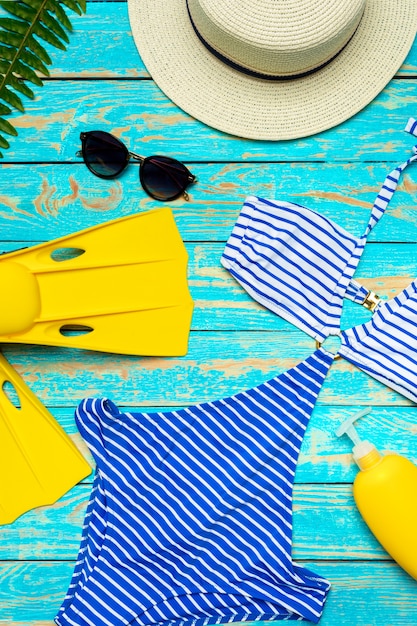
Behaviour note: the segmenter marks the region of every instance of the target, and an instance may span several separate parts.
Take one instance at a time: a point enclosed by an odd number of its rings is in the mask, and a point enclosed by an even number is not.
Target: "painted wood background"
[[[157,408],[176,407],[233,393],[259,383],[302,360],[314,350],[313,341],[252,301],[221,267],[218,260],[245,196],[249,193],[298,201],[329,216],[357,235],[363,232],[374,197],[389,169],[409,156],[416,140],[402,131],[409,116],[417,116],[417,44],[396,76],[370,106],[340,126],[310,138],[285,142],[257,142],[231,137],[207,127],[183,113],[160,92],[144,69],[130,34],[126,1],[88,1],[88,15],[73,18],[74,30],[67,53],[53,51],[53,72],[33,102],[26,102],[26,113],[12,116],[19,133],[0,163],[0,249],[5,251],[58,237],[112,218],[159,206],[140,189],[136,164],[132,164],[116,182],[94,178],[76,156],[80,131],[98,128],[118,134],[136,153],[164,153],[184,160],[200,181],[192,188],[190,201],[175,200],[171,206],[190,255],[189,280],[195,307],[188,354],[183,358],[140,358],[52,348],[5,345],[1,349],[20,374],[85,452],[73,419],[74,406],[86,395],[108,395],[123,407]],[[359,406],[373,406],[373,413],[360,424],[361,435],[371,438],[381,450],[394,450],[417,462],[417,412],[413,404],[340,359],[331,370],[309,425],[298,465],[294,498],[294,558],[330,579],[333,585],[321,622],[322,626],[417,625],[417,584],[392,561],[369,532],[354,506],[351,486],[356,473],[348,443],[333,436],[338,424]],[[91,477],[73,489],[55,505],[31,511],[11,525],[0,527],[0,622],[11,626],[50,625],[64,596],[76,557],[84,511],[91,486]],[[384,297],[392,297],[417,274],[417,168],[408,169],[390,210],[373,233],[356,277]],[[343,317],[344,327],[367,320],[369,313],[347,301]]]

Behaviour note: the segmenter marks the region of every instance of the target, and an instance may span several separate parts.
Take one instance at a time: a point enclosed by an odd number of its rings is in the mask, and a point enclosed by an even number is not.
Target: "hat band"
[[[186,2],[187,10],[191,24],[196,35],[207,50],[228,66],[240,72],[253,77],[265,80],[291,80],[308,76],[322,69],[334,61],[341,53],[350,42],[354,36],[359,26],[360,22],[349,39],[336,54],[322,64],[312,69],[300,73],[288,75],[277,75],[265,74],[248,68],[237,63],[224,55],[214,48],[201,34],[192,18],[188,0]]]

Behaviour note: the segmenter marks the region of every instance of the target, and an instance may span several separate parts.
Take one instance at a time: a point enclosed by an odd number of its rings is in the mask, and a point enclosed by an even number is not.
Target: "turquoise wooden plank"
[[[55,77],[75,78],[80,77],[129,77],[133,78],[149,76],[138,53],[132,37],[128,19],[127,2],[87,2],[87,14],[80,17],[72,17],[74,31],[71,35],[70,43],[66,52],[52,49],[50,53],[53,60],[51,75]],[[414,46],[399,71],[396,75],[413,77],[417,75],[417,47]]]
[[[54,49],[47,49],[53,62],[50,72],[53,78],[82,78],[150,77],[138,53],[131,33],[126,2],[87,2],[87,14],[72,18],[74,30],[70,37],[70,43],[65,52]]]
[[[338,161],[403,161],[406,146],[409,153],[414,139],[403,131],[408,118],[415,115],[416,82],[405,79],[395,80],[368,106],[354,117],[338,126],[315,136],[287,142],[253,141],[230,136],[208,127],[192,118],[178,108],[149,80],[126,80],[69,81],[53,80],[37,91],[35,101],[28,100],[25,114],[13,114],[10,118],[20,135],[10,140],[11,147],[5,154],[6,162],[51,162],[58,161],[75,162],[74,149],[79,143],[79,131],[96,127],[114,132],[125,140],[134,151],[165,153],[189,161],[286,161],[297,162],[333,160]]]
[[[417,623],[417,588],[415,582],[394,563],[337,562],[308,561],[304,563],[308,568],[329,579],[333,585],[319,626],[411,626]],[[63,599],[69,582],[73,566],[72,562],[17,562],[0,564],[0,575],[2,582],[0,589],[0,621],[6,621],[8,626],[53,626],[51,622]],[[264,622],[248,622],[247,626],[266,626],[266,624],[278,626],[283,622]]]
[[[407,157],[416,139],[401,133],[408,114],[414,115],[416,82],[395,79],[370,107],[338,128],[298,142],[248,142],[220,134],[187,117],[158,92],[143,67],[130,36],[125,2],[89,2],[87,17],[74,18],[75,29],[67,52],[54,55],[53,76],[23,116],[14,116],[21,133],[6,157],[1,173],[0,230],[3,250],[16,244],[50,239],[113,217],[156,206],[137,186],[137,170],[133,164],[119,181],[109,183],[92,178],[74,158],[81,124],[119,130],[133,150],[171,154],[187,160],[200,179],[192,194],[192,203],[174,202],[175,215],[190,254],[190,285],[196,302],[193,329],[191,340],[189,357],[183,359],[141,359],[54,349],[6,346],[6,351],[30,385],[38,392],[77,443],[82,446],[72,415],[77,400],[91,393],[108,394],[130,405],[163,409],[239,391],[300,360],[312,351],[311,341],[253,303],[218,265],[218,257],[246,193],[288,198],[314,208],[359,234],[386,168]],[[378,404],[370,416],[360,424],[361,433],[374,441],[383,450],[396,449],[417,462],[415,406],[340,361],[333,367],[306,434],[297,468],[295,498],[295,556],[318,556],[310,566],[334,582],[321,626],[414,624],[417,620],[417,585],[394,564],[374,559],[385,558],[354,510],[349,486],[356,471],[351,459],[349,442],[334,438],[334,428],[360,404]],[[9,548],[20,561],[0,563],[0,621],[15,626],[48,626],[66,591],[73,563],[41,562],[51,548],[73,560],[91,477],[55,507],[28,515],[23,523],[0,531],[0,554]],[[374,232],[357,276],[370,287],[375,284],[386,298],[414,277],[416,231],[414,174],[410,168],[396,206]],[[397,75],[415,77],[417,66],[416,45]],[[348,302],[343,322],[364,321],[368,313]],[[129,80],[85,80],[93,77]],[[107,57],[100,54],[105,40]]]
[[[83,397],[90,395],[111,395],[117,404],[132,405],[139,403],[166,406],[186,405],[228,396],[252,387],[296,365],[314,351],[314,342],[299,331],[290,330],[273,332],[229,332],[223,331],[203,332],[195,331],[191,332],[188,356],[175,358],[139,357],[117,355],[80,350],[5,345],[3,352],[40,399],[49,407],[74,405]],[[333,363],[318,399],[318,404],[341,406],[356,404],[372,405],[409,406],[410,401],[343,360]]]
[[[355,506],[350,485],[300,485],[296,486],[294,490],[293,516],[293,556],[295,560],[316,559],[330,560],[377,559],[391,560],[367,528]],[[85,511],[91,488],[91,485],[81,485],[74,488],[54,506],[39,508],[25,514],[10,526],[0,526],[0,561],[34,560],[71,560],[77,554]]]
[[[199,180],[190,190],[190,202],[180,198],[168,204],[172,207],[182,237],[187,241],[202,241],[202,255],[207,241],[227,241],[246,196],[252,194],[267,198],[283,199],[304,205],[337,222],[354,235],[359,236],[364,232],[372,206],[386,176],[398,163],[367,164],[353,163],[301,163],[296,165],[288,163],[194,163],[189,165]],[[17,164],[0,166],[2,184],[0,194],[0,241],[17,242],[48,240],[112,219],[144,210],[159,208],[164,205],[148,197],[141,188],[138,179],[138,167],[132,164],[119,179],[108,181],[93,176],[82,163],[76,164]],[[370,235],[370,242],[417,242],[417,164],[413,164],[407,171],[392,200],[389,209]],[[79,146],[78,132],[68,142],[67,151],[75,153]],[[403,160],[408,154],[410,145],[404,144]],[[153,145],[145,151],[153,152]]]

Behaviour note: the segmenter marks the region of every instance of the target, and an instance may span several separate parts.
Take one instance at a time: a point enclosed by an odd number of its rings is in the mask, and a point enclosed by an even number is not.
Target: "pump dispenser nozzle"
[[[362,441],[359,436],[354,426],[355,422],[362,417],[370,413],[371,409],[367,408],[346,419],[339,427],[336,431],[336,436],[340,437],[345,434],[350,438],[354,445],[352,453],[355,461],[360,468],[361,469],[366,469],[378,462],[381,458],[381,456],[374,445],[368,441]]]

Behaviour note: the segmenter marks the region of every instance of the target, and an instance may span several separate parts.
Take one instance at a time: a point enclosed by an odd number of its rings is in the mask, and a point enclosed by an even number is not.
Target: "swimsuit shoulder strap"
[[[413,148],[413,155],[406,161],[398,166],[388,174],[375,200],[367,226],[364,233],[361,238],[357,249],[358,253],[356,259],[358,263],[366,243],[367,239],[371,231],[379,221],[386,210],[395,192],[402,173],[413,161],[417,160],[417,144]],[[368,290],[352,278],[345,292],[344,297],[361,304],[373,312],[379,304],[379,298],[373,292]],[[406,124],[405,131],[417,136],[417,120],[411,117]]]
[[[385,212],[397,187],[400,178],[402,173],[408,166],[411,163],[417,159],[417,144],[413,148],[414,155],[400,165],[396,167],[393,171],[388,174],[374,203],[368,224],[363,236],[366,240],[371,231]],[[405,131],[417,136],[417,120],[411,117],[406,124]]]

